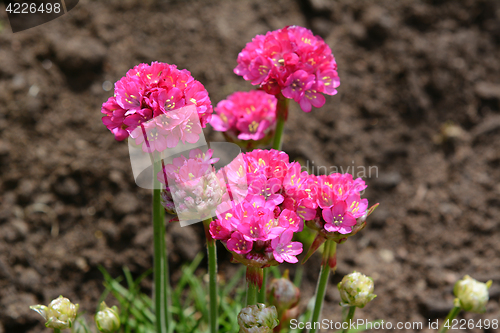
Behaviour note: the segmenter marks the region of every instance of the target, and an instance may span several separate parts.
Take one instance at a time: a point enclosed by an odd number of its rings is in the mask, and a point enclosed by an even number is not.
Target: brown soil
[[[233,1],[161,1],[117,0],[102,2],[83,0],[69,14],[38,27],[12,35],[2,6],[0,16],[0,112],[0,333],[46,332],[39,317],[28,309],[29,304],[46,303],[61,294],[81,304],[81,308],[91,314],[103,289],[99,264],[117,276],[125,264],[137,275],[152,266],[151,192],[137,188],[133,180],[126,144],[116,142],[101,122],[100,106],[112,93],[103,90],[103,81],[114,82],[138,62],[165,61],[187,69],[207,87],[214,104],[235,90],[249,90],[251,86],[232,73],[238,53],[254,35],[293,24],[306,26],[324,38],[336,55],[341,83],[338,96],[328,97],[325,106],[306,115],[294,104],[286,127],[284,149],[294,159],[325,167],[373,167],[366,194],[371,203],[381,202],[365,230],[339,247],[338,274],[331,278],[323,317],[336,321],[340,320],[339,297],[335,285],[343,275],[355,269],[375,278],[377,299],[356,314],[360,318],[425,322],[444,318],[452,303],[452,285],[466,273],[481,281],[494,280],[486,315],[460,314],[461,318],[500,319],[500,80],[500,2],[494,0],[367,1],[363,0]],[[171,224],[168,237],[174,281],[178,276],[177,268],[203,248],[200,226],[181,228]],[[304,300],[313,294],[320,258],[314,257],[307,265],[303,290]],[[214,141],[223,141],[221,135],[207,128],[207,136]],[[220,273],[227,274],[232,266],[223,262]],[[150,292],[151,282],[144,282],[144,291]]]

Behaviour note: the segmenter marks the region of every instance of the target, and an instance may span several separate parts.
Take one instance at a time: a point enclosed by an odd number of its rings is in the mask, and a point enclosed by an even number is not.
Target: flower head
[[[259,303],[260,304],[252,305],[248,306],[242,309],[238,315],[238,323],[240,327],[240,333],[272,333],[274,328],[278,325],[279,321],[278,321],[276,308],[273,306],[266,307],[266,305]]]
[[[99,331],[103,333],[113,333],[117,331],[120,327],[120,320],[118,312],[118,308],[115,306],[109,308],[104,301],[100,305],[99,310],[95,316],[96,325]]]
[[[368,207],[368,200],[360,198],[360,192],[366,188],[364,181],[360,178],[354,179],[351,174],[347,174],[333,173],[334,174],[319,176],[309,175],[307,182],[308,196],[304,203],[307,209],[317,208],[318,214],[313,218],[308,220],[317,222],[308,224],[311,225],[315,224],[315,228],[327,234],[336,233],[345,235],[353,233],[353,227],[358,224],[358,219],[366,215]]]
[[[46,321],[45,326],[49,328],[58,329],[64,329],[71,328],[76,318],[79,305],[71,303],[69,299],[65,298],[62,295],[55,299],[47,306],[42,305],[38,305],[30,306],[30,308],[40,314]]]
[[[339,305],[346,306],[354,306],[362,308],[377,296],[373,294],[374,286],[372,278],[358,272],[353,272],[353,273],[346,275],[338,285],[338,287],[342,301]]]
[[[489,299],[489,295],[488,290],[492,283],[491,280],[485,283],[480,282],[467,275],[462,279],[457,282],[454,287],[454,293],[457,298],[456,301],[457,305],[455,306],[460,306],[463,310],[478,313],[482,313],[486,311],[486,305]]]
[[[336,89],[340,83],[337,72],[337,65],[330,48],[319,36],[314,36],[310,30],[297,26],[289,26],[282,29],[269,32],[265,35],[258,35],[238,54],[238,65],[233,71],[255,85],[259,85],[270,94],[277,95],[281,92],[285,97],[293,99],[300,104],[303,111],[310,112],[312,106],[321,107],[325,102],[324,94],[333,95],[337,93]]]
[[[152,119],[162,115],[168,115],[173,111],[190,105],[194,107],[198,123],[204,128],[209,121],[213,111],[208,93],[200,82],[196,81],[187,70],[179,70],[176,66],[158,62],[154,62],[150,64],[141,64],[128,71],[126,75],[115,83],[114,96],[109,98],[103,105],[101,111],[105,116],[101,119],[108,129],[114,134],[116,139],[121,141],[127,138],[136,128]],[[188,119],[172,119],[178,116],[168,117],[171,124],[175,124],[182,133],[173,136],[172,140],[179,136],[182,141],[191,142],[196,132],[201,133],[201,129],[195,129],[193,134],[186,130],[188,122],[193,121],[190,113]],[[165,141],[156,143],[162,147],[167,145]],[[159,127],[157,123],[149,127]],[[134,138],[140,137],[140,131]],[[155,137],[158,132],[154,132]]]
[[[298,213],[299,206],[285,207],[285,201],[290,197],[286,185],[287,174],[297,169],[298,163],[290,163],[287,153],[275,150],[255,150],[243,155],[243,164],[238,169],[227,173],[229,179],[237,177],[229,174],[234,172],[245,177],[248,188],[247,194],[240,202],[229,209],[218,209],[217,219],[210,224],[210,232],[213,238],[220,240],[233,255],[233,259],[246,265],[261,268],[278,264],[284,262],[295,263],[299,260],[295,257],[302,252],[302,244],[298,242],[292,242],[293,233],[303,231],[304,219]],[[239,169],[244,166],[244,170]]]
[[[298,206],[297,213],[306,220],[305,224],[310,228],[318,232],[303,261],[304,263],[321,245],[326,239],[330,239],[338,243],[342,243],[365,227],[367,217],[374,211],[378,204],[368,208],[368,199],[361,199],[361,192],[366,188],[366,184],[361,178],[353,179],[352,174],[348,174],[332,173],[334,174],[317,176],[313,175],[306,175],[306,180],[302,182],[301,189],[294,194],[286,203],[288,207]]]
[[[211,123],[215,130],[224,132],[241,140],[260,140],[265,138],[268,133],[270,133],[276,121],[276,109],[277,99],[273,96],[259,90],[245,92],[236,92],[232,94],[225,100],[220,101],[215,109],[217,114],[212,116]]]

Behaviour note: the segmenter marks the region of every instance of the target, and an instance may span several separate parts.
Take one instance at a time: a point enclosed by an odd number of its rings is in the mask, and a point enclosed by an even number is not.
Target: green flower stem
[[[315,304],[311,320],[311,323],[313,323],[313,327],[310,331],[310,333],[315,333],[316,331],[314,324],[315,322],[319,322],[321,312],[325,294],[328,282],[330,272],[329,259],[330,252],[331,247],[337,245],[331,240],[326,240],[323,251],[323,257],[321,269],[316,291],[316,295]]]
[[[456,317],[459,312],[460,312],[461,308],[456,306],[451,309],[446,318],[444,321],[443,325],[439,331],[438,333],[444,333],[448,331],[448,328],[451,324],[452,320]],[[446,326],[448,326],[448,327],[444,327]]]
[[[161,185],[156,176],[161,169],[160,161],[153,164],[154,173],[153,171],[153,218],[154,240],[154,273],[156,326],[158,333],[168,333],[169,325],[168,296],[169,291],[168,284],[169,275],[165,239],[164,209],[161,203]]]
[[[354,315],[356,308],[355,306],[350,306],[346,318],[342,321],[348,323],[348,327],[343,329],[342,332],[343,333],[347,333],[349,329],[349,323],[353,320],[354,316]]]
[[[210,325],[211,333],[218,333],[218,313],[217,290],[217,262],[216,241],[212,237],[209,231],[211,221],[212,223],[212,218],[203,221],[207,243],[208,260],[209,268],[209,284],[210,306]]]
[[[266,286],[269,272],[268,268],[264,268],[263,271],[263,280],[262,285],[258,293],[257,299],[258,303],[265,303],[266,301]]]
[[[56,329],[55,327],[54,332],[55,333],[61,333],[60,329]]]
[[[276,111],[276,120],[277,120],[273,143],[272,148],[278,150],[282,150],[282,139],[284,127],[285,123],[287,119],[289,106],[289,99],[284,97],[281,93],[277,96],[278,99]]]
[[[248,281],[247,288],[247,299],[246,306],[258,304],[257,303],[257,293],[258,289],[257,285],[252,282]]]

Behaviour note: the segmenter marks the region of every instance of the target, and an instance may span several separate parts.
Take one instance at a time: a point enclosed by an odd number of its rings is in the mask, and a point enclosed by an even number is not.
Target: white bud
[[[454,293],[457,298],[456,301],[456,306],[460,306],[463,310],[478,313],[482,313],[486,311],[486,305],[489,299],[489,295],[488,290],[491,285],[492,281],[491,280],[485,283],[480,282],[467,275],[461,280],[457,281],[454,287]]]
[[[240,327],[240,333],[272,333],[274,328],[278,325],[277,312],[275,307],[273,306],[266,307],[265,304],[258,304],[249,306],[241,310],[238,316],[238,323]]]
[[[100,305],[99,310],[95,316],[95,320],[98,330],[103,333],[114,333],[119,329],[121,325],[117,307],[115,306],[109,308],[104,301]]]
[[[55,299],[47,306],[42,305],[38,305],[30,306],[30,308],[40,314],[46,321],[45,326],[49,328],[58,329],[64,329],[71,328],[73,323],[76,318],[79,305],[71,303],[69,299],[62,296],[62,295]]]
[[[372,278],[358,272],[353,272],[353,273],[346,275],[338,285],[338,287],[342,301],[339,305],[346,306],[354,306],[362,308],[369,302],[377,296],[373,294],[374,288],[374,284]]]

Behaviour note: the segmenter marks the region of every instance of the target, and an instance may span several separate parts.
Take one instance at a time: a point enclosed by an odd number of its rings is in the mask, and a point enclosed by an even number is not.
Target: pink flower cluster
[[[303,220],[294,209],[283,208],[281,204],[285,201],[286,193],[284,181],[288,172],[296,163],[289,163],[288,155],[284,152],[273,150],[255,150],[243,156],[246,163],[246,180],[249,185],[247,196],[243,202],[222,213],[218,213],[218,219],[211,223],[210,232],[213,238],[221,240],[232,253],[235,260],[250,266],[264,267],[283,262],[295,263],[299,260],[295,257],[302,252],[302,244],[298,242],[292,242],[293,233],[303,231]],[[228,179],[235,178],[232,171],[228,169]]]
[[[259,85],[270,94],[277,95],[281,92],[286,98],[293,99],[300,104],[303,111],[310,112],[312,106],[321,107],[325,102],[324,94],[333,95],[337,93],[336,89],[340,83],[337,71],[337,65],[331,50],[327,44],[318,36],[314,36],[310,30],[297,26],[291,26],[278,30],[269,32],[265,35],[257,35],[238,55],[238,65],[233,71],[255,85]]]
[[[203,128],[209,121],[213,111],[208,93],[202,84],[191,76],[190,72],[184,69],[180,70],[174,65],[170,65],[166,63],[154,62],[150,64],[141,64],[128,71],[126,75],[115,83],[114,96],[109,98],[103,105],[101,112],[106,115],[101,119],[108,129],[114,134],[116,139],[120,141],[126,139],[133,130],[141,124],[161,115],[167,114],[172,111],[190,105],[194,105]],[[178,123],[187,122],[184,118]]]
[[[333,173],[335,174],[321,176],[309,175],[307,180],[304,184],[303,191],[297,197],[310,214],[316,209],[315,213],[308,216],[307,220],[314,222],[308,225],[315,225],[317,229],[322,229],[329,233],[350,234],[353,230],[353,226],[357,225],[357,219],[367,215],[368,199],[361,199],[360,194],[366,187],[365,183],[361,178],[353,179],[352,174],[347,174]]]
[[[273,96],[259,90],[245,92],[236,92],[232,94],[225,100],[220,101],[215,108],[216,115],[213,115],[210,124],[218,131],[227,132],[242,140],[259,140],[264,138],[269,130],[273,127],[276,121],[276,109],[277,99]]]

